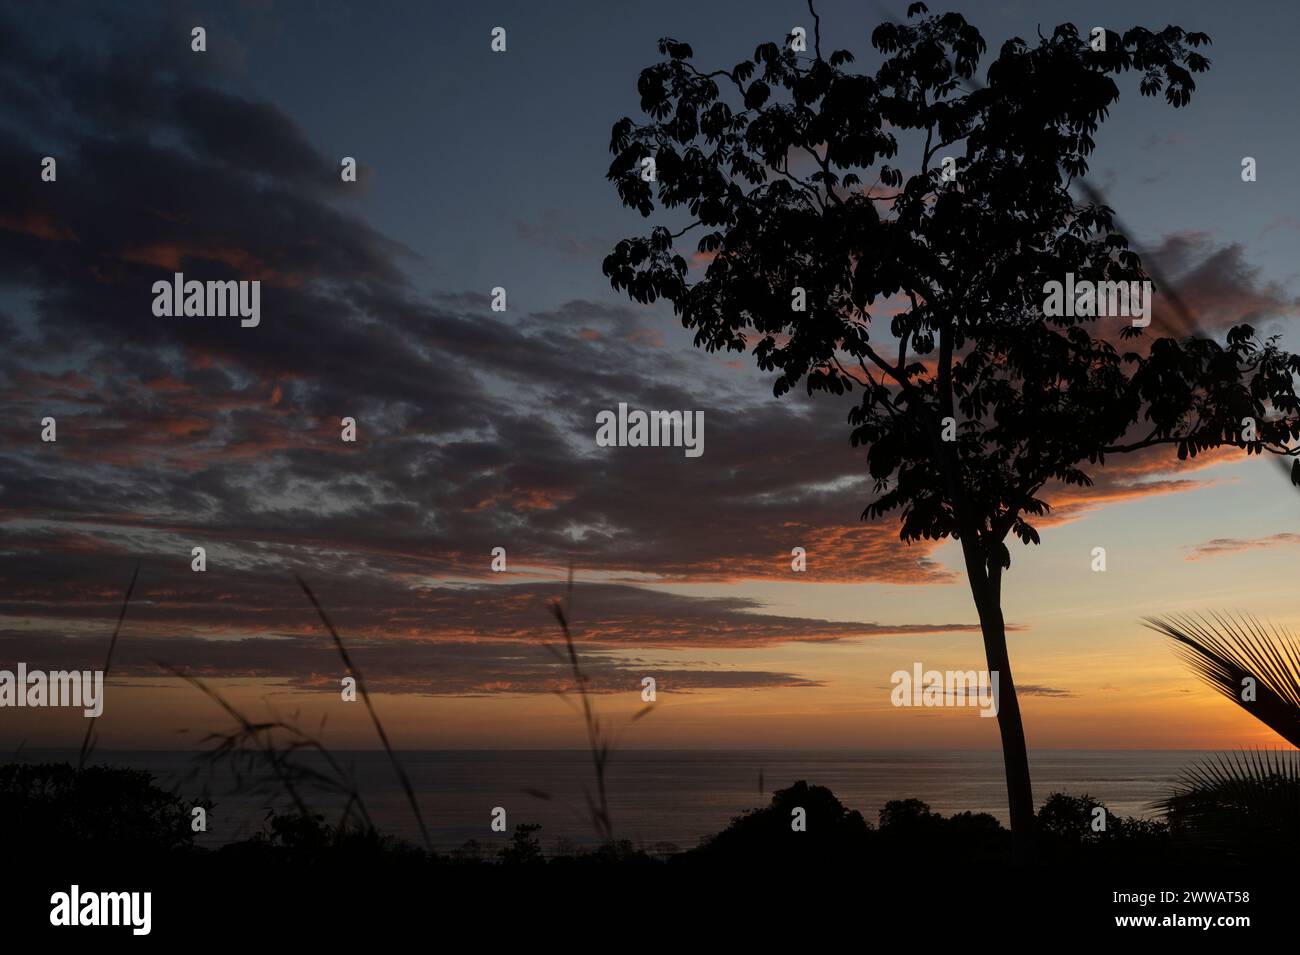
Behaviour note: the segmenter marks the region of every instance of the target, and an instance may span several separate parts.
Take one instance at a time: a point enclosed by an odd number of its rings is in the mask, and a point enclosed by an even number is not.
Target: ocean
[[[890,799],[918,798],[945,815],[963,811],[987,812],[1007,823],[1005,780],[999,751],[893,751],[851,752],[626,750],[613,754],[606,774],[610,813],[616,835],[648,848],[689,847],[725,827],[734,816],[767,803],[773,791],[800,780],[830,788],[843,803],[876,824],[880,808]],[[400,753],[435,847],[446,852],[474,839],[488,849],[503,844],[509,835],[490,831],[493,809],[506,808],[508,830],[521,823],[540,823],[543,849],[552,853],[563,841],[586,846],[596,841],[585,809],[584,786],[595,793],[591,757],[586,751],[408,751]],[[1180,771],[1209,753],[1193,751],[1115,751],[1037,750],[1029,754],[1037,805],[1053,792],[1092,795],[1120,815],[1153,817],[1151,803],[1165,795]],[[268,795],[238,790],[228,769],[211,772],[190,751],[96,752],[95,762],[148,770],[165,787],[194,798],[206,791],[216,804],[199,842],[210,847],[246,837],[260,828],[269,807],[286,804]],[[383,831],[418,843],[420,833],[394,771],[383,751],[345,751],[332,754],[354,776],[374,824]],[[340,796],[305,789],[307,803],[333,821],[344,804]],[[25,750],[16,757],[22,762],[76,761],[76,752]],[[320,761],[302,757],[304,764],[321,769]]]

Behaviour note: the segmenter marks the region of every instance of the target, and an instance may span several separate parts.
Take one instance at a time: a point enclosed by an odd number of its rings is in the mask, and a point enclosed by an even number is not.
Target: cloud
[[[1041,496],[1051,504],[1050,513],[1031,522],[1040,527],[1052,527],[1078,520],[1101,507],[1144,499],[1153,496],[1187,492],[1207,488],[1215,482],[1198,473],[1240,457],[1241,450],[1229,447],[1200,452],[1195,458],[1179,461],[1170,446],[1156,446],[1109,458],[1105,467],[1080,466],[1094,479],[1091,487],[1067,486],[1058,483],[1049,485]]]
[[[146,561],[122,672],[148,672],[154,652],[202,672],[332,680],[338,675],[291,574],[307,574],[384,686],[443,687],[442,692],[536,691],[557,675],[530,647],[548,631],[545,602],[559,593],[554,579],[573,561],[585,581],[579,620],[606,681],[623,680],[634,649],[722,649],[975,629],[962,620],[908,625],[780,617],[747,600],[672,596],[651,585],[685,581],[724,584],[752,580],[943,585],[960,579],[934,558],[938,542],[900,544],[895,520],[858,520],[873,492],[845,421],[852,398],[771,397],[769,378],[691,348],[667,311],[579,297],[547,309],[493,313],[482,293],[416,290],[405,270],[418,254],[377,230],[349,205],[335,164],[277,104],[230,90],[219,66],[198,73],[166,30],[123,30],[106,44],[40,43],[22,23],[0,23],[0,174],[10,186],[0,224],[0,279],[11,292],[0,315],[0,530],[0,610],[16,651],[62,653],[99,646],[135,559]],[[1186,235],[1161,247],[1171,272],[1188,281],[1211,322],[1272,314],[1289,304],[1248,267],[1240,250]],[[223,319],[156,318],[150,310],[152,283],[178,270],[195,279],[261,280],[263,322],[254,330]],[[623,401],[637,408],[705,411],[705,457],[690,460],[675,448],[596,448],[594,415]],[[1116,500],[1200,486],[1189,478],[1157,477],[1154,455],[1106,471],[1094,488],[1055,497],[1057,521]],[[808,686],[799,675],[703,665],[675,672],[681,686]],[[520,238],[596,262],[598,240],[578,239],[560,214],[515,227]],[[35,142],[59,156],[58,183],[40,183]],[[508,549],[511,584],[488,575],[489,552]],[[208,548],[208,573],[189,572],[191,547]],[[358,420],[357,443],[340,441],[341,417]],[[58,442],[41,442],[39,421],[57,418]],[[806,548],[807,573],[792,575],[791,548]]]
[[[505,640],[486,643],[415,641],[350,644],[349,653],[371,692],[464,697],[565,692],[576,689],[567,660],[558,660],[538,643]],[[348,670],[326,640],[315,638],[247,638],[235,640],[198,640],[182,637],[150,636],[122,640],[115,655],[110,686],[139,685],[139,678],[168,676],[176,672],[203,679],[270,679],[292,689],[337,693]],[[583,667],[591,693],[641,692],[643,676],[654,676],[658,693],[684,694],[700,690],[798,688],[816,687],[824,684],[788,673],[718,666],[688,667],[651,660],[629,660],[613,655],[610,649],[596,645],[583,647]],[[29,670],[102,669],[105,642],[70,638],[51,633],[0,633],[0,667],[12,671],[18,661],[26,662]]]
[[[1191,548],[1184,559],[1191,561],[1249,550],[1259,549],[1279,546],[1300,544],[1300,534],[1283,532],[1264,537],[1250,539],[1228,538],[1216,538]]]
[[[549,604],[568,595],[563,581],[441,583],[416,573],[395,573],[386,561],[369,562],[349,552],[317,551],[310,571],[300,556],[296,562],[346,638],[362,642],[547,641],[556,635]],[[623,648],[734,649],[895,635],[978,632],[978,624],[963,622],[892,623],[830,620],[773,614],[751,598],[681,595],[628,584],[578,581],[570,613],[579,643]],[[188,549],[157,554],[144,564],[128,616],[130,634],[228,640],[256,636],[287,640],[319,634],[319,622],[286,567],[289,558],[273,549],[230,551],[213,546],[207,573],[190,572]],[[0,618],[16,631],[22,627],[70,635],[103,637],[116,619],[127,580],[127,552],[136,553],[158,540],[127,538],[114,546],[94,534],[45,533],[24,566],[11,568],[0,607]]]
[[[1217,244],[1208,233],[1196,231],[1168,234],[1158,246],[1147,251],[1147,259],[1160,273],[1171,291],[1175,291],[1190,314],[1184,317],[1158,289],[1154,302],[1151,332],[1161,335],[1215,334],[1240,324],[1250,324],[1256,328],[1294,318],[1300,311],[1300,300],[1288,293],[1278,283],[1261,281],[1259,268],[1249,263],[1246,248],[1240,243]]]
[[[0,604],[0,663],[22,661],[46,669],[99,667],[120,607],[130,560],[147,554],[114,659],[114,672],[126,676],[156,675],[159,660],[200,676],[275,678],[295,687],[333,686],[345,672],[316,616],[289,573],[291,566],[306,573],[371,686],[378,691],[445,695],[544,692],[561,688],[568,673],[544,647],[559,638],[549,605],[569,595],[567,583],[534,579],[526,582],[437,581],[424,572],[417,554],[396,563],[388,552],[374,555],[317,546],[289,549],[244,541],[210,544],[206,573],[191,572],[186,544],[168,529],[142,530],[137,522],[110,529],[87,525],[76,531],[37,522],[11,522],[10,542],[25,559],[4,561],[6,580]],[[712,653],[811,642],[956,632],[978,632],[978,624],[959,622],[896,624],[775,615],[751,598],[686,596],[632,585],[579,579],[569,605],[575,640],[596,688],[608,692],[636,685],[647,672],[676,689],[803,687],[819,684],[800,675],[654,656],[656,650]]]
[[[604,257],[614,245],[615,239],[598,237],[578,237],[579,229],[561,210],[548,210],[536,221],[517,220],[515,224],[516,234],[522,239],[565,257],[590,262]]]
[[[1017,695],[1028,696],[1038,696],[1058,698],[1071,698],[1075,695],[1072,691],[1043,685],[1028,684],[1016,686]]]

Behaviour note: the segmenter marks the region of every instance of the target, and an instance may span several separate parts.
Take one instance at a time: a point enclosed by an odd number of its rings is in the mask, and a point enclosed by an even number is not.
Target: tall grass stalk
[[[560,627],[564,642],[564,653],[559,652],[549,644],[542,644],[569,667],[580,702],[577,708],[583,720],[595,778],[596,794],[595,799],[585,786],[583,791],[591,821],[602,844],[614,843],[614,831],[608,802],[607,771],[611,755],[621,735],[611,738],[606,734],[592,701],[591,680],[582,667],[573,637],[570,622],[573,602],[574,574],[570,566],[566,601],[554,600],[551,605],[552,612]],[[648,704],[632,716],[629,725],[643,717],[653,708]],[[562,691],[558,691],[562,699],[571,703]]]
[[[361,673],[352,660],[336,629],[307,583],[300,575],[295,575],[300,586],[320,617],[323,624],[332,637],[334,645],[347,669],[356,682],[356,686],[367,708],[379,738],[401,783],[420,830],[426,849],[432,852],[433,846],[416,799],[413,787],[406,772],[392,747],[387,734],[370,698]]]
[[[110,640],[104,670],[104,681],[107,682],[118,637],[140,572],[141,562],[137,560],[132,577],[124,596],[117,621]],[[94,745],[92,737],[99,717],[93,717],[88,724],[79,755],[78,769],[83,769],[88,758],[93,752]]]

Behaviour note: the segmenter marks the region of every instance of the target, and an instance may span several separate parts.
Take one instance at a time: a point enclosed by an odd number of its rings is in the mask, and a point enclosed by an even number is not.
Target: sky
[[[560,637],[548,608],[574,567],[571,620],[603,714],[616,725],[640,709],[642,677],[659,681],[653,713],[626,728],[622,746],[649,748],[996,748],[997,726],[970,708],[902,709],[889,704],[894,670],[983,668],[983,646],[956,544],[899,542],[895,519],[859,520],[872,494],[862,451],[850,448],[845,399],[774,394],[750,356],[699,351],[666,304],[637,305],[610,289],[600,263],[617,240],[645,229],[605,180],[611,123],[638,110],[636,79],[664,35],[692,43],[698,63],[729,66],[810,19],[803,3],[487,4],[245,2],[238,4],[0,4],[0,648],[0,667],[99,668],[136,560],[143,566],[114,660],[99,745],[117,749],[191,747],[227,720],[209,698],[159,670],[159,661],[208,681],[247,713],[291,715],[341,749],[375,745],[364,709],[340,701],[343,667],[293,576],[309,581],[350,647],[395,743],[404,748],[581,747],[583,727],[561,697],[566,671],[545,648]],[[1182,463],[1168,450],[1109,460],[1091,488],[1054,491],[1039,547],[1016,546],[1002,595],[1030,748],[1221,748],[1279,743],[1270,731],[1196,682],[1144,615],[1241,611],[1294,630],[1299,497],[1274,464],[1228,450]],[[1211,334],[1247,321],[1298,350],[1297,190],[1290,170],[1294,13],[1260,1],[1211,10],[1170,3],[955,3],[990,45],[1064,22],[1112,27],[1179,25],[1211,34],[1211,66],[1186,109],[1139,97],[1132,76],[1099,133],[1089,178]],[[156,317],[151,284],[172,275],[262,281],[262,322]],[[596,446],[594,415],[617,406],[705,411],[705,452]],[[0,747],[78,745],[85,726],[78,710],[0,710]],[[880,62],[867,37],[889,6],[819,3],[825,45],[853,49],[863,70]],[[340,182],[342,156],[358,159],[359,182]],[[43,156],[57,157],[57,181],[39,181]],[[40,441],[43,417],[57,418],[58,441]],[[1242,157],[1257,159],[1258,181],[1241,182]],[[356,418],[358,441],[340,441],[342,417]],[[806,548],[807,572],[791,572],[791,548]],[[192,27],[207,29],[207,52],[190,50]],[[507,28],[506,52],[489,49],[494,26]],[[491,572],[492,548],[506,548],[507,572]],[[207,571],[191,571],[192,547],[206,548]],[[1107,572],[1090,570],[1096,546],[1107,548]],[[506,311],[491,310],[492,288],[507,289]]]

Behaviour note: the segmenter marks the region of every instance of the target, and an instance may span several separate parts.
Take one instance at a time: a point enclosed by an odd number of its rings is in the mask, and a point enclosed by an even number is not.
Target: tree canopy
[[[623,203],[648,217],[661,208],[679,220],[617,243],[603,267],[613,286],[641,303],[667,298],[702,348],[752,352],[759,368],[774,373],[777,396],[803,383],[808,392],[861,393],[849,416],[852,443],[864,446],[877,493],[864,518],[900,510],[903,539],[966,537],[992,565],[1009,566],[1006,535],[1037,543],[1033,519],[1050,509],[1039,493],[1052,481],[1087,486],[1107,455],[1168,444],[1183,458],[1223,444],[1295,457],[1290,442],[1300,435],[1300,403],[1293,387],[1300,360],[1244,324],[1227,331],[1226,340],[1158,336],[1114,318],[1044,314],[1044,284],[1072,274],[1081,283],[1150,281],[1107,205],[1073,196],[1072,185],[1086,173],[1096,131],[1121,93],[1116,78],[1136,72],[1139,92],[1185,107],[1210,61],[1196,50],[1211,40],[1178,27],[1104,32],[1104,43],[1066,23],[1033,43],[1010,38],[987,67],[983,86],[974,79],[987,44],[959,13],[932,15],[917,2],[903,24],[884,23],[870,37],[883,60],[873,74],[851,72],[854,54],[840,48],[823,57],[819,19],[807,51],[794,42],[765,43],[732,69],[700,70],[687,43],[661,39],[662,61],[643,70],[637,82],[643,121],[624,118],[613,124],[609,175]],[[695,279],[677,240],[695,231],[704,274]],[[795,289],[803,291],[803,311],[793,306]]]

